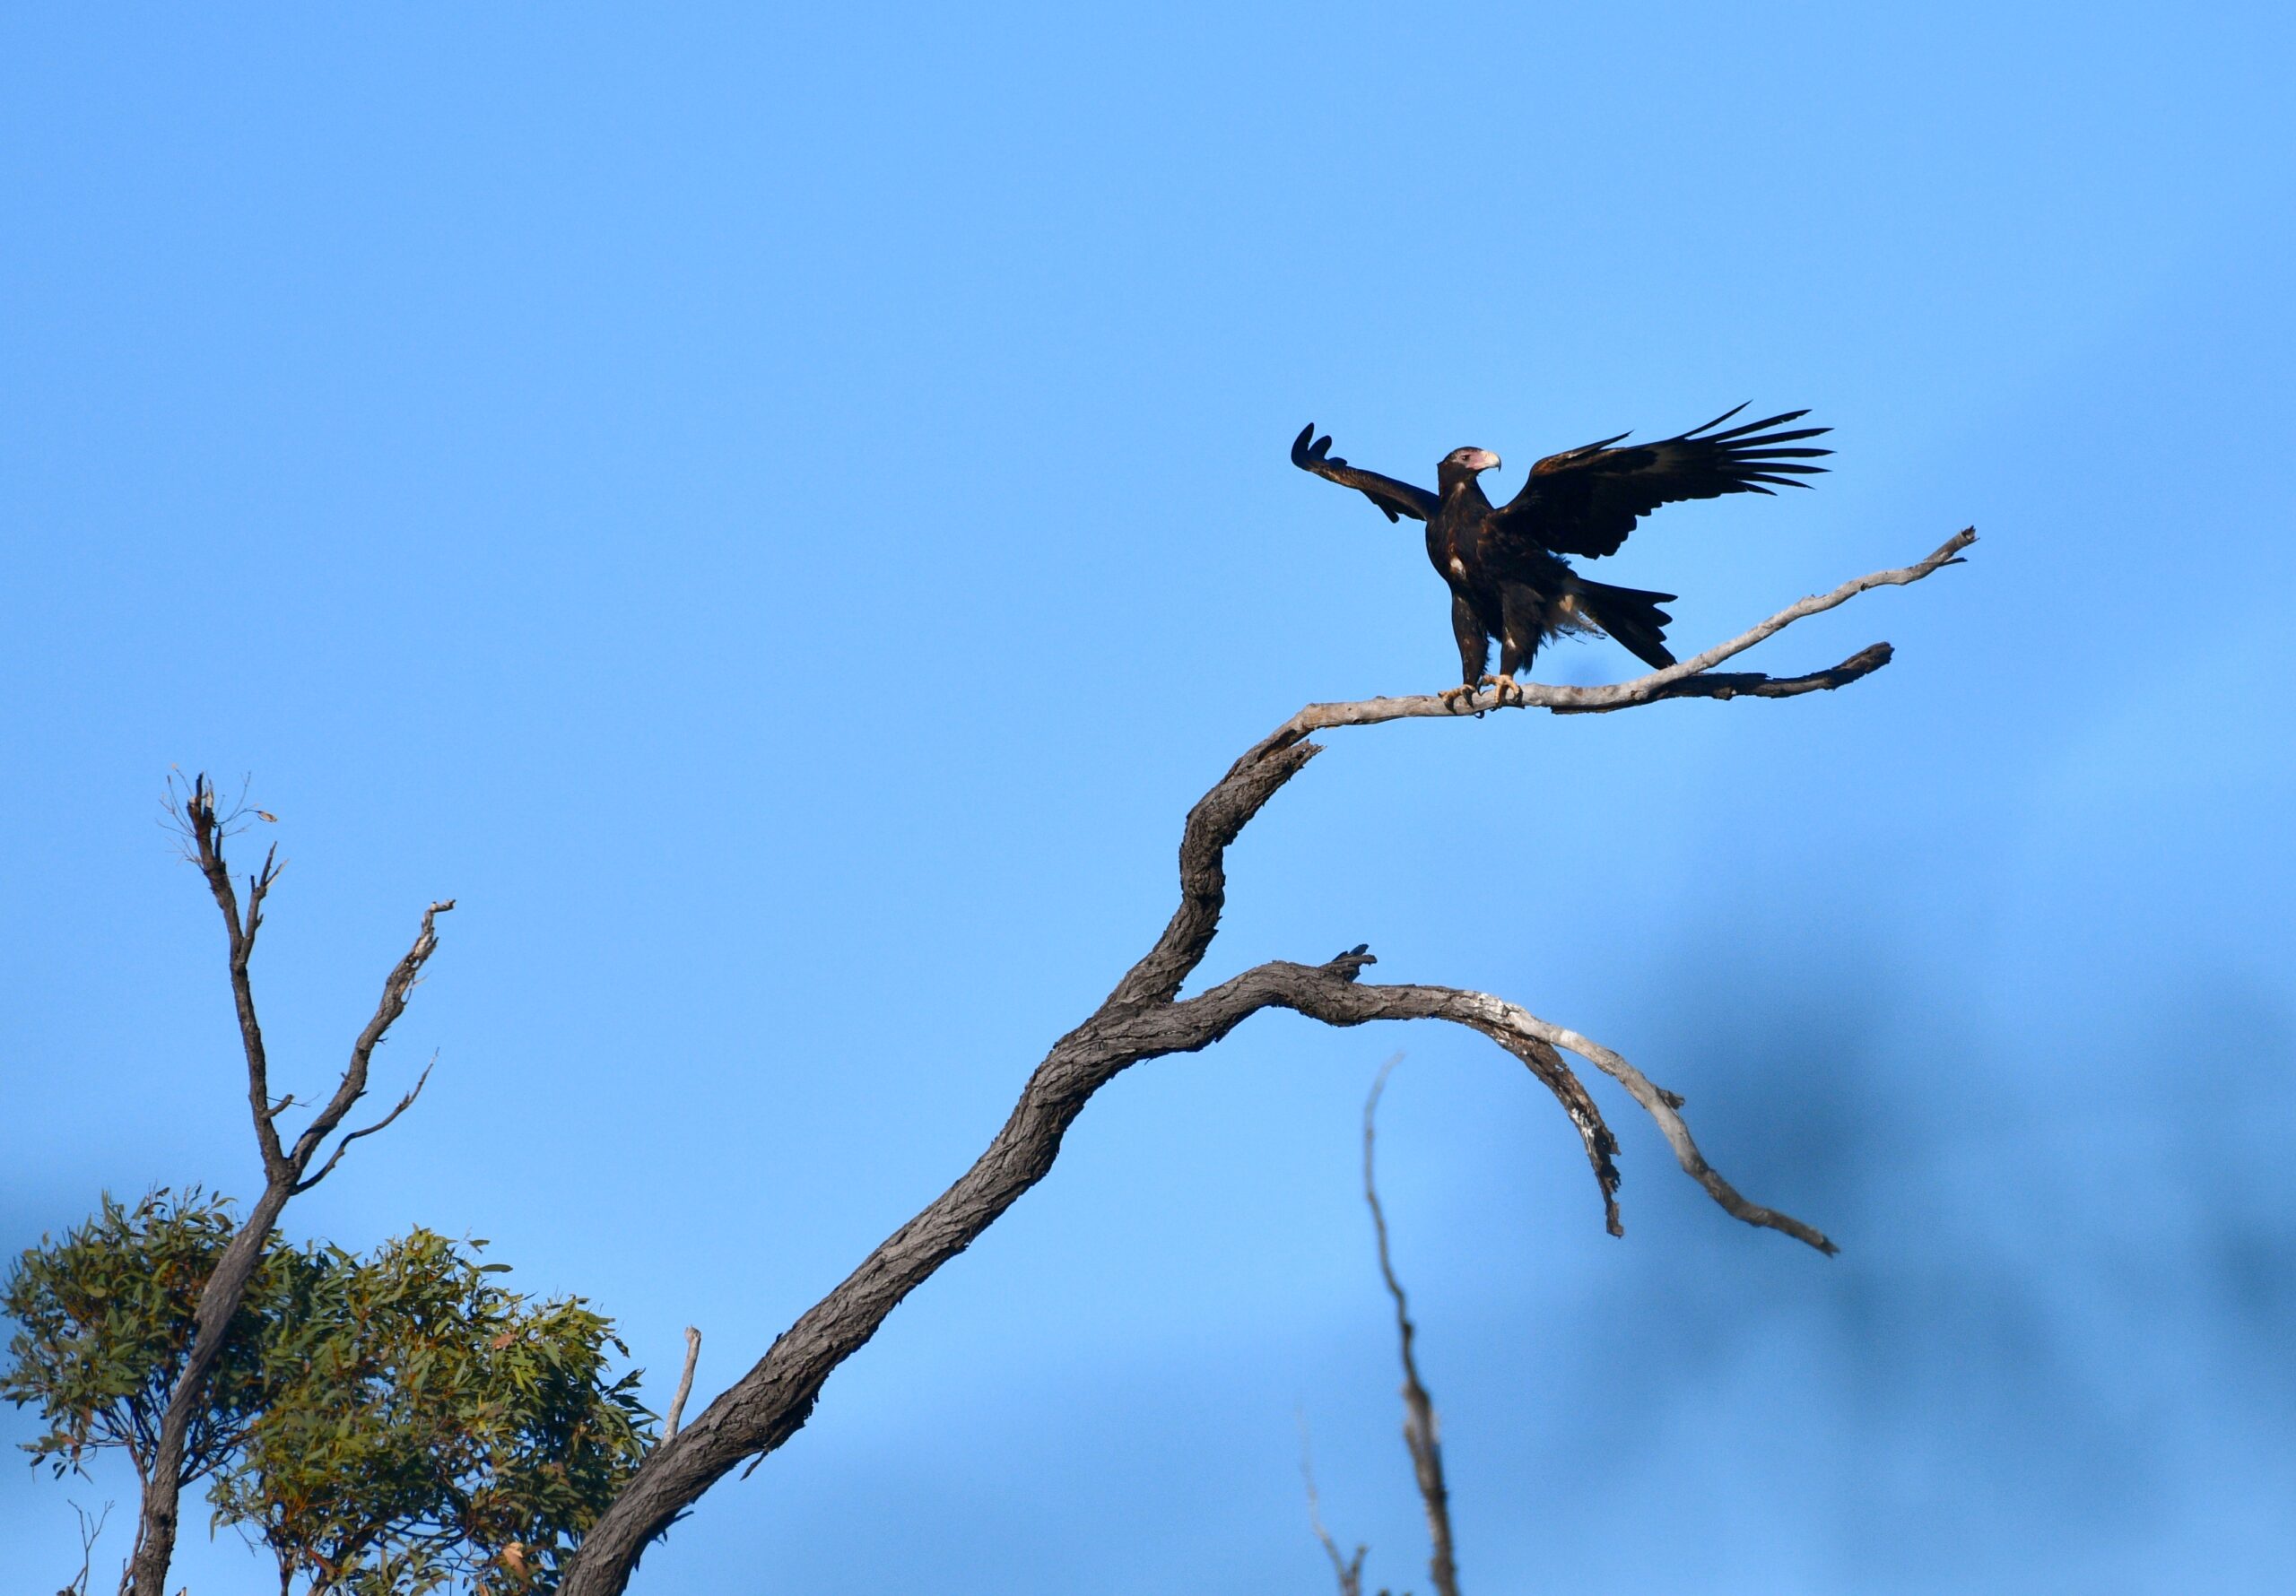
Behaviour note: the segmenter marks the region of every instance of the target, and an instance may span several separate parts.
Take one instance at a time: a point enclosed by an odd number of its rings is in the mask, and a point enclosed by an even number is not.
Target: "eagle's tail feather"
[[[1658,606],[1674,599],[1676,595],[1609,585],[1580,577],[1578,581],[1577,600],[1579,609],[1605,632],[1655,669],[1670,666],[1677,662],[1664,643],[1664,630],[1673,618]]]

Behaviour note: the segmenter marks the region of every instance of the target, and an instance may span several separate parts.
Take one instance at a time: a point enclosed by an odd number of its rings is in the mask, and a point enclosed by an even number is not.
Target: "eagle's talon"
[[[1495,707],[1523,704],[1526,700],[1522,687],[1511,676],[1484,676],[1482,681],[1493,688],[1495,695]]]
[[[1438,696],[1450,712],[1456,714],[1470,704],[1480,690],[1479,684],[1472,682],[1465,682],[1457,686],[1443,690]]]

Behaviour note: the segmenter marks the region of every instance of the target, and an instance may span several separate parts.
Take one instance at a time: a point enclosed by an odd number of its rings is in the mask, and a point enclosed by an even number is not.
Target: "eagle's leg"
[[[1524,703],[1525,698],[1521,688],[1515,679],[1517,672],[1527,666],[1530,655],[1519,648],[1513,635],[1501,637],[1498,675],[1486,679],[1495,686],[1500,705]]]
[[[1454,591],[1451,618],[1462,666],[1462,681],[1460,686],[1446,690],[1439,695],[1447,706],[1455,712],[1474,698],[1482,686],[1492,679],[1483,673],[1490,648],[1484,627],[1466,597]]]

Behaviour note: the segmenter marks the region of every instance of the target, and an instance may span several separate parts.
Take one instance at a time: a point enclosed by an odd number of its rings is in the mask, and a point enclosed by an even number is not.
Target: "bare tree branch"
[[[1401,1391],[1406,1415],[1403,1431],[1429,1527],[1431,1544],[1430,1579],[1437,1596],[1458,1596],[1452,1530],[1440,1447],[1439,1428],[1433,1404],[1418,1372],[1415,1357],[1415,1327],[1410,1316],[1406,1294],[1392,1266],[1388,1234],[1376,1187],[1374,1163],[1376,1110],[1388,1077],[1403,1055],[1396,1054],[1383,1063],[1368,1095],[1363,1115],[1363,1187],[1374,1227],[1380,1274],[1394,1302],[1404,1379]]]
[[[349,1144],[386,1129],[417,1100],[438,1061],[438,1054],[435,1050],[414,1085],[382,1119],[361,1129],[348,1132],[340,1139],[329,1158],[317,1173],[299,1182],[293,1188],[294,1194],[300,1194],[319,1184],[341,1160]]]
[[[380,1123],[346,1135],[317,1175],[305,1177],[312,1158],[365,1091],[372,1053],[398,1017],[436,944],[435,918],[454,906],[451,899],[430,905],[412,947],[387,976],[378,1006],[353,1044],[352,1056],[332,1097],[289,1147],[283,1145],[274,1122],[293,1099],[291,1093],[274,1106],[269,1094],[267,1054],[254,1001],[250,966],[265,898],[280,872],[275,847],[267,851],[262,869],[250,877],[242,907],[225,858],[224,843],[243,814],[273,819],[241,803],[230,812],[220,812],[213,784],[201,774],[172,807],[178,824],[226,923],[230,980],[248,1079],[248,1096],[265,1183],[250,1212],[226,1246],[193,1309],[193,1344],[176,1382],[152,1446],[152,1466],[144,1486],[135,1546],[120,1588],[132,1596],[163,1596],[177,1533],[185,1445],[192,1423],[206,1400],[209,1379],[266,1243],[290,1198],[325,1179],[350,1142],[387,1126],[415,1099],[422,1080]]]
[[[290,1156],[298,1177],[327,1136],[332,1133],[365,1091],[372,1053],[405,1008],[423,966],[437,948],[436,917],[456,907],[453,898],[431,903],[426,910],[413,944],[387,977],[376,1011],[356,1039],[335,1092],[297,1139]],[[413,1101],[422,1083],[419,1080],[414,1090],[382,1123],[386,1124]],[[306,1184],[316,1185],[318,1176]]]
[[[230,978],[248,1077],[248,1093],[259,1150],[267,1179],[274,1176],[284,1159],[269,1104],[267,1057],[264,1037],[255,1006],[249,967],[262,919],[261,906],[278,873],[275,846],[267,851],[262,869],[249,879],[248,900],[243,913],[222,847],[230,824],[244,806],[220,814],[213,784],[204,774],[195,776],[175,811],[180,828],[225,923],[228,938]]]
[[[1578,1083],[1554,1050],[1571,1052],[1620,1081],[1657,1124],[1683,1167],[1728,1213],[1749,1224],[1779,1230],[1829,1254],[1839,1250],[1822,1233],[1782,1213],[1748,1201],[1705,1162],[1679,1113],[1683,1097],[1652,1083],[1622,1056],[1574,1031],[1543,1020],[1516,1003],[1480,992],[1425,985],[1369,985],[1331,977],[1334,966],[1310,967],[1278,962],[1259,967],[1175,1008],[1220,1002],[1224,1009],[1286,1008],[1337,1027],[1378,1020],[1436,1019],[1474,1028],[1525,1061],[1578,1121],[1582,1098],[1589,1119],[1579,1127],[1605,1193],[1611,1233],[1622,1234],[1613,1197],[1619,1179],[1607,1158],[1617,1148]],[[1230,1029],[1244,1015],[1225,1021]]]
[[[1359,1543],[1351,1557],[1344,1557],[1336,1542],[1321,1518],[1319,1496],[1314,1477],[1307,1422],[1303,1412],[1300,1418],[1302,1475],[1312,1530],[1332,1565],[1340,1596],[1362,1596],[1362,1566],[1369,1548]]]
[[[92,1568],[92,1549],[100,1538],[115,1504],[108,1500],[100,1514],[91,1515],[75,1501],[69,1503],[74,1513],[83,1548],[83,1562],[76,1575],[57,1592],[57,1596],[86,1596]]]
[[[1417,717],[1450,717],[1513,707],[1544,708],[1559,713],[1609,712],[1674,697],[1786,697],[1839,685],[1876,670],[1891,657],[1886,645],[1875,645],[1828,671],[1811,676],[1781,679],[1744,674],[1709,678],[1719,685],[1712,690],[1681,686],[1799,620],[1837,607],[1877,586],[1911,585],[1959,560],[1958,555],[1978,540],[1973,527],[1959,532],[1926,557],[1914,564],[1856,577],[1824,594],[1805,597],[1735,637],[1678,664],[1618,684],[1580,687],[1524,683],[1482,691],[1471,698],[1447,700],[1439,694],[1308,706],[1261,745],[1287,744],[1318,730]]]
[[[665,1442],[674,1437],[679,1429],[683,1410],[691,1392],[701,1342],[701,1333],[696,1327],[689,1326],[684,1331],[686,1349],[682,1374],[665,1415],[661,1439]]]
[[[974,1165],[781,1334],[758,1362],[674,1436],[664,1439],[591,1531],[564,1574],[561,1596],[619,1596],[645,1547],[741,1461],[770,1453],[804,1425],[831,1372],[865,1344],[902,1298],[966,1247],[1052,1167],[1065,1132],[1093,1094],[1134,1063],[1211,1045],[1255,1012],[1276,1006],[1341,1027],[1380,1019],[1439,1019],[1476,1029],[1523,1061],[1567,1109],[1595,1169],[1613,1234],[1616,1142],[1561,1053],[1574,1053],[1620,1081],[1657,1123],[1683,1165],[1728,1213],[1831,1252],[1833,1245],[1813,1227],[1744,1199],[1700,1157],[1679,1115],[1680,1097],[1654,1086],[1616,1054],[1492,995],[1439,986],[1360,984],[1370,955],[1361,946],[1323,964],[1265,963],[1187,1000],[1178,995],[1215,936],[1226,897],[1225,851],[1267,802],[1321,750],[1307,739],[1315,731],[1501,707],[1497,690],[1455,707],[1436,695],[1308,706],[1246,752],[1188,812],[1178,854],[1180,901],[1162,933],[1092,1015],[1057,1042],[1031,1076],[1008,1120]],[[1854,681],[1888,661],[1887,646],[1869,647],[1829,671],[1797,678],[1704,674],[1799,620],[1838,606],[1870,588],[1916,583],[1953,560],[1976,537],[1965,530],[1916,565],[1868,575],[1787,607],[1740,636],[1667,669],[1613,687],[1510,686],[1507,703],[1566,712],[1603,712],[1681,697],[1787,697]]]
[[[1889,664],[1894,652],[1886,642],[1872,644],[1833,667],[1796,677],[1774,678],[1757,672],[1708,672],[1675,680],[1653,688],[1635,704],[1670,698],[1704,698],[1727,699],[1738,697],[1786,698],[1819,690],[1831,690],[1855,681]],[[1560,705],[1551,707],[1553,714],[1607,713],[1628,704],[1602,704],[1580,707]]]

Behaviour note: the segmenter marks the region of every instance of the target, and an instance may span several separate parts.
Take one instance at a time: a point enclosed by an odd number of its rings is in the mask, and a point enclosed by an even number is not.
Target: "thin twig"
[[[693,1381],[702,1337],[698,1328],[690,1325],[684,1331],[686,1349],[682,1374],[666,1412],[661,1438],[665,1443],[676,1436]]]
[[[1341,1596],[1361,1596],[1362,1566],[1369,1548],[1359,1543],[1351,1558],[1344,1558],[1337,1543],[1321,1518],[1319,1496],[1314,1477],[1308,1425],[1304,1410],[1299,1416],[1301,1451],[1300,1466],[1312,1531],[1330,1561]]]
[[[417,1100],[438,1061],[439,1054],[435,1049],[432,1056],[413,1087],[382,1119],[361,1129],[345,1133],[338,1141],[332,1153],[317,1173],[298,1183],[293,1190],[298,1195],[318,1184],[337,1166],[350,1144],[387,1128]]]
[[[1429,1527],[1431,1541],[1430,1578],[1437,1596],[1458,1596],[1448,1489],[1442,1464],[1439,1423],[1431,1397],[1421,1378],[1415,1361],[1415,1326],[1410,1316],[1406,1294],[1392,1266],[1388,1233],[1376,1188],[1375,1164],[1376,1111],[1388,1077],[1404,1055],[1398,1053],[1387,1059],[1376,1076],[1363,1108],[1363,1188],[1374,1226],[1379,1270],[1394,1303],[1404,1376],[1401,1392],[1406,1411],[1403,1431]]]
[[[58,1592],[58,1596],[86,1596],[92,1568],[92,1549],[101,1535],[115,1504],[108,1500],[100,1514],[91,1515],[76,1502],[69,1502],[74,1513],[83,1548],[83,1561],[77,1574]]]

